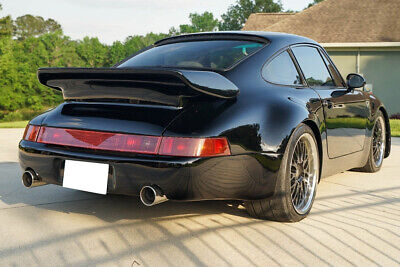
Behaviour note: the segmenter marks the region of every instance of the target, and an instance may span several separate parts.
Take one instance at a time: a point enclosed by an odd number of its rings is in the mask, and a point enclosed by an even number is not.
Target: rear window
[[[194,41],[168,44],[155,47],[137,55],[118,66],[119,68],[134,67],[178,67],[199,68],[220,70],[224,70],[229,68],[241,60],[254,53],[264,46],[264,44],[250,41],[224,40],[215,40],[213,41]]]

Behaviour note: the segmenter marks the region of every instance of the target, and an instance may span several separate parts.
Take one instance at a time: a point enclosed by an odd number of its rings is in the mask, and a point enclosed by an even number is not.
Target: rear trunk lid
[[[125,104],[78,102],[74,101],[62,104],[48,114],[43,121],[41,125],[53,127],[77,129],[106,131],[110,132],[131,133],[135,134],[152,135],[160,136],[164,130],[184,109],[175,107],[143,105]]]

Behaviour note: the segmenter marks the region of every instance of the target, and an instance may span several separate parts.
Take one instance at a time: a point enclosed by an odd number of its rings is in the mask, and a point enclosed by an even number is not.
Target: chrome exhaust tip
[[[161,189],[155,186],[145,186],[141,189],[140,193],[140,197],[141,201],[144,205],[149,207],[164,202],[168,201],[168,199],[163,193]]]
[[[33,170],[29,169],[28,169],[23,173],[22,177],[22,181],[23,185],[27,188],[32,188],[34,187],[46,185],[46,183],[40,180],[38,176]]]

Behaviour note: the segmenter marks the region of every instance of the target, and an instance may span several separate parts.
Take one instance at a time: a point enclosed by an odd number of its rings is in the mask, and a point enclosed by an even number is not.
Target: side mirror
[[[348,74],[346,79],[347,81],[348,88],[351,89],[363,87],[366,83],[365,79],[361,75],[353,73],[349,74]]]

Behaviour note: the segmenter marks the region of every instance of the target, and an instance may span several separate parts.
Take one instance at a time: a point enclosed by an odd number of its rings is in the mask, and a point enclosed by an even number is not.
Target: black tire
[[[379,111],[373,127],[371,144],[369,150],[368,159],[366,165],[359,170],[361,171],[371,173],[377,172],[381,169],[384,157],[386,145],[386,129],[385,120],[383,115],[381,111]],[[378,129],[378,127],[382,127],[381,132],[382,136],[378,136],[384,138],[383,139],[379,141],[382,142],[382,146],[383,147],[379,148],[380,155],[378,161],[375,155],[374,151],[375,153],[374,147],[376,143],[378,137],[376,132]]]
[[[315,137],[311,128],[304,124],[301,124],[293,133],[286,148],[279,172],[274,194],[271,198],[259,200],[245,201],[244,205],[249,214],[253,217],[263,219],[285,222],[297,222],[305,218],[310,212],[316,193],[316,189],[319,177],[319,169],[320,165],[319,160],[319,156],[317,143]],[[315,173],[313,176],[313,189],[309,192],[313,191],[308,200],[309,206],[304,211],[299,213],[296,209],[292,199],[291,184],[293,187],[293,181],[297,181],[295,183],[300,183],[297,178],[292,179],[292,162],[296,146],[300,139],[304,138],[304,136],[308,136],[308,140],[312,140],[314,146],[313,165],[315,161],[316,167]],[[296,184],[296,188],[294,190],[298,189]]]

